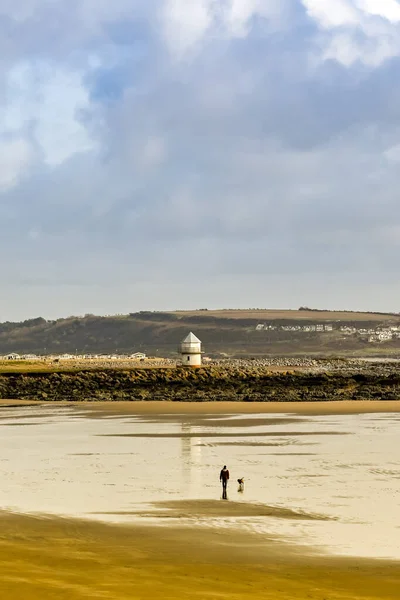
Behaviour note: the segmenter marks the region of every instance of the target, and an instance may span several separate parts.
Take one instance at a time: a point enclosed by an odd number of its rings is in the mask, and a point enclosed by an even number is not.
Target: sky
[[[400,312],[400,1],[394,0],[69,0],[2,0],[0,4],[0,246],[2,270],[0,305],[0,322],[41,316],[51,319],[68,315],[129,313],[134,311],[209,308],[292,308],[303,307]]]

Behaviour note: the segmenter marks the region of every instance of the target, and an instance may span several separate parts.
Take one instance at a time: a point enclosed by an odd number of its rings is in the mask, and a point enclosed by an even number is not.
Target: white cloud
[[[0,191],[3,192],[8,190],[17,184],[23,174],[32,161],[33,156],[31,148],[28,142],[23,139],[17,139],[5,140],[0,141]]]
[[[224,38],[229,37],[244,37],[248,35],[253,17],[261,17],[276,22],[280,22],[289,5],[290,0],[228,0],[224,2],[220,0],[165,0],[161,13],[162,22],[167,43],[172,51],[178,55],[182,55],[190,50],[207,36]]]
[[[49,63],[32,63],[24,61],[15,65],[7,74],[6,101],[0,119],[0,132],[26,134],[30,132],[39,147],[45,162],[52,166],[59,165],[74,154],[91,150],[95,147],[82,121],[81,113],[89,108],[88,93],[83,83],[83,74],[57,67]]]
[[[311,18],[315,20],[321,28],[329,29],[342,26],[357,26],[360,21],[360,16],[359,12],[351,0],[301,0]]]
[[[225,25],[229,33],[234,36],[239,37],[246,36],[249,32],[249,27],[252,19],[257,16],[276,21],[284,14],[287,4],[286,0],[231,0],[231,2],[227,5],[224,16]]]
[[[345,66],[350,67],[357,62],[373,68],[378,67],[388,59],[400,54],[400,38],[389,32],[385,35],[367,37],[362,40],[358,39],[350,30],[336,33],[329,39],[323,41],[320,59],[325,60],[333,59]]]
[[[392,23],[398,23],[400,20],[400,4],[395,0],[301,0],[306,9],[310,17],[314,19],[321,27],[328,29],[345,26],[363,27],[365,24],[365,17],[372,16],[380,17]]]
[[[323,60],[333,59],[348,67],[357,62],[373,67],[377,67],[389,58],[400,55],[400,31],[398,25],[400,21],[400,4],[395,0],[301,0],[308,14],[316,23],[324,33],[319,40],[319,58]]]
[[[400,4],[395,0],[355,0],[360,9],[369,14],[379,16],[393,23],[397,23],[400,22]]]
[[[213,11],[216,7],[216,0],[166,0],[162,10],[162,18],[166,39],[171,49],[180,54],[188,50],[200,40],[201,40],[213,23]]]
[[[54,165],[62,163],[74,154],[88,151],[94,149],[95,145],[81,121],[80,112],[89,109],[88,93],[83,84],[81,75],[77,73],[59,71],[51,74],[43,84],[41,95],[42,102],[37,120],[37,139],[42,149],[47,164]]]

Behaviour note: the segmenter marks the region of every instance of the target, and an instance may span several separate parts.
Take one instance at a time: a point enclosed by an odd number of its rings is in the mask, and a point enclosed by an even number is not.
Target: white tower
[[[182,360],[182,366],[189,367],[197,367],[201,366],[201,342],[191,331],[188,336],[183,339],[180,345],[180,352]]]

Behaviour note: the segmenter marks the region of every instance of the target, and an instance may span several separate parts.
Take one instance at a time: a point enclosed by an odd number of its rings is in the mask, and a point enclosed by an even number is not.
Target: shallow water
[[[383,414],[307,416],[279,415],[196,416],[192,415],[137,415],[101,417],[69,407],[32,407],[2,408],[0,414],[0,508],[21,512],[39,512],[108,520],[113,522],[151,519],[149,513],[157,502],[222,498],[218,472],[225,463],[231,471],[231,479],[228,489],[228,501],[255,503],[326,516],[332,520],[295,520],[267,517],[202,516],[198,511],[191,518],[185,510],[184,520],[205,526],[238,527],[283,538],[337,554],[377,557],[400,558],[399,524],[400,500],[400,414]],[[239,493],[236,479],[245,476],[245,491]]]

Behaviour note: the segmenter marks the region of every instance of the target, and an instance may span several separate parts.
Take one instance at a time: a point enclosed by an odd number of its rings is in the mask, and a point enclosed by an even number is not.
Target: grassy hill
[[[400,326],[400,315],[392,314],[321,311],[305,309],[299,310],[206,310],[166,312],[143,312],[107,317],[88,315],[84,317],[71,317],[50,321],[40,318],[17,323],[8,322],[0,324],[0,355],[10,352],[29,353],[99,353],[143,351],[152,356],[175,356],[178,343],[192,329],[203,342],[205,351],[210,355],[257,356],[273,354],[389,354],[400,352],[400,340],[376,344],[369,344],[365,335],[344,335],[339,328],[345,326],[366,330]],[[331,324],[332,331],[325,332],[304,331],[304,327]],[[302,331],[288,331],[281,328],[289,327],[302,327]],[[271,329],[256,330],[261,324]]]
[[[356,322],[380,322],[396,320],[400,322],[400,314],[392,313],[359,312],[345,311],[333,311],[305,308],[297,310],[261,309],[234,309],[212,310],[207,309],[191,311],[177,311],[165,313],[149,313],[152,314],[167,314],[176,316],[179,318],[208,317],[214,317],[219,319],[250,320],[255,322],[288,320],[292,321],[326,321],[331,322],[335,321]]]

